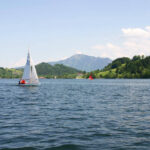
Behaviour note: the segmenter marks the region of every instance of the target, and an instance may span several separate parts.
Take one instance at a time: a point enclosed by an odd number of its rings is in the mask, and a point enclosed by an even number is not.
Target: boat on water
[[[35,67],[29,51],[28,52],[27,59],[26,66],[25,64],[23,75],[20,81],[19,80],[19,85],[20,85],[27,86],[25,85],[30,86],[34,86],[39,85],[39,80],[37,74],[36,69]]]
[[[91,80],[93,80],[93,78],[91,74],[88,79]]]

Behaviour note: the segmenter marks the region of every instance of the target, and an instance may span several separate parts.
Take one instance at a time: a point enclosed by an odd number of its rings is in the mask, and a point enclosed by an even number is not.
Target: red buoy
[[[88,79],[91,80],[93,80],[93,78],[91,74]]]

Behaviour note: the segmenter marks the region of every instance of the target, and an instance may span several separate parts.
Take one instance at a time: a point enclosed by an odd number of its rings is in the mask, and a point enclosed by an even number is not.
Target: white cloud
[[[99,51],[100,57],[108,57],[112,59],[114,59],[118,57],[122,57],[122,53],[124,53],[125,56],[124,48],[123,50],[121,47],[120,47],[111,43],[107,43],[106,45],[97,45],[91,48],[93,49],[97,49]]]
[[[63,60],[64,60],[68,58],[68,57],[65,56],[61,58],[56,61]]]
[[[24,58],[26,57],[22,58],[13,64],[13,65],[7,67],[12,68],[23,66],[24,66],[26,62],[26,58]]]
[[[96,45],[91,48],[101,50],[105,48],[105,46],[103,45]]]
[[[76,51],[76,54],[84,54],[80,51]]]
[[[14,63],[12,63],[14,64],[7,67],[9,68],[13,68],[25,66],[27,59],[25,56],[24,58],[22,58],[16,62]],[[33,62],[35,65],[41,62],[42,61],[38,62],[40,61],[36,62],[33,60]]]
[[[75,53],[76,54],[83,54],[83,52],[81,50],[77,49],[72,49]]]
[[[122,31],[124,35],[124,36],[129,37],[134,37],[145,38],[149,38],[150,36],[149,28],[150,28],[149,26],[148,28],[147,26],[145,30],[140,28],[126,28],[128,29],[123,28]]]
[[[120,31],[122,31],[123,38],[123,42],[119,43],[118,44],[118,45],[111,43],[107,43],[104,45],[96,45],[91,48],[97,50],[98,50],[101,57],[108,57],[112,59],[114,59],[120,57],[125,57],[123,56],[129,57],[133,57],[135,55],[150,55],[150,26],[148,26],[143,29],[141,28],[124,28]]]
[[[146,26],[145,29],[150,32],[150,26]]]

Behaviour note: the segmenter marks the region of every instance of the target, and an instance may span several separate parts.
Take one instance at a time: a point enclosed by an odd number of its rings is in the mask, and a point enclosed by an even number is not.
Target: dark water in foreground
[[[28,150],[37,149],[60,150],[110,150],[108,149],[117,150],[129,150],[131,149],[146,150],[150,149],[150,80],[95,80],[91,81],[87,80],[41,80],[41,85],[38,87],[23,87],[15,86],[17,80],[7,80],[1,79],[0,82],[0,149],[30,149]]]

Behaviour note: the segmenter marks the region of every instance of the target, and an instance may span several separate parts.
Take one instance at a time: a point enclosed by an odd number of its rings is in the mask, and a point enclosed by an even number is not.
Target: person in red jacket
[[[19,80],[19,84],[26,84],[26,81],[25,80],[21,80],[20,82]]]

